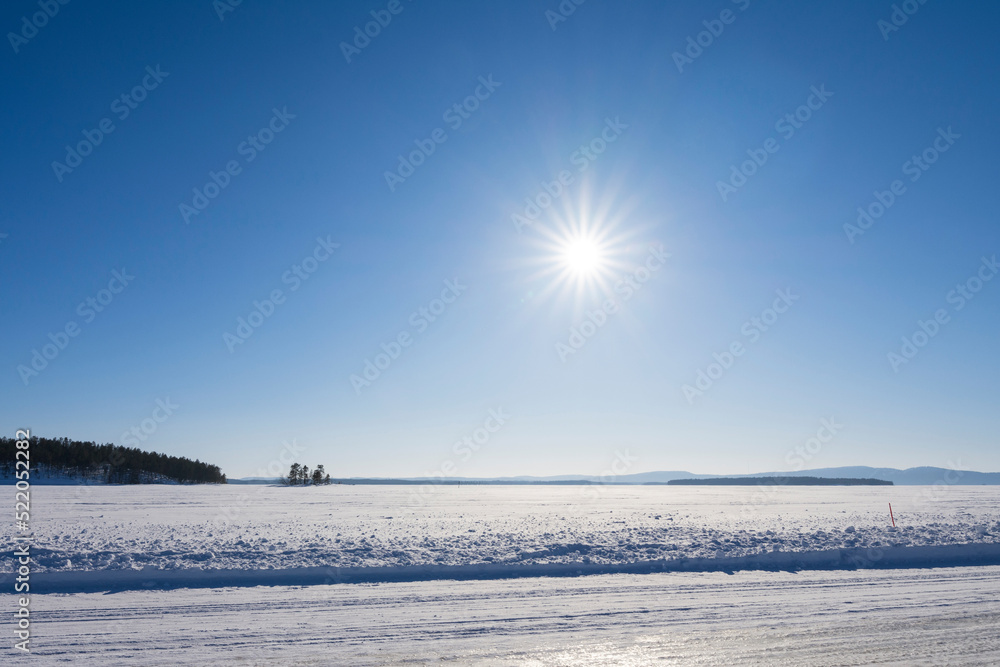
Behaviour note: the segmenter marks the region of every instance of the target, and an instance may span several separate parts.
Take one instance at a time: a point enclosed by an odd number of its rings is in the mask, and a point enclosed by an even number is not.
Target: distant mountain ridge
[[[685,471],[660,471],[619,475],[594,476],[589,475],[525,476],[484,478],[450,477],[445,479],[443,483],[538,484],[578,483],[638,485],[696,478],[802,476],[826,478],[871,478],[890,481],[895,485],[1000,485],[1000,472],[983,472],[924,466],[905,469],[883,468],[864,466],[846,466],[795,471],[772,471],[741,475],[696,474]],[[334,482],[353,484],[389,484],[442,483],[441,478],[410,477],[406,478],[334,478]],[[229,483],[275,483],[278,479],[242,478]]]
[[[897,485],[932,485],[936,484],[955,485],[993,485],[1000,484],[1000,472],[983,472],[924,466],[901,470],[892,468],[878,468],[862,466],[827,468],[791,473],[780,473],[788,476],[799,475],[810,475],[822,477],[872,477],[892,481]]]

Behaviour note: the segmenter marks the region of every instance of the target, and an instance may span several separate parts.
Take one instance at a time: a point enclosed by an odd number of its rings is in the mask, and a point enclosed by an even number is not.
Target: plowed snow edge
[[[70,593],[157,589],[308,585],[351,583],[405,582],[439,580],[482,580],[536,577],[569,577],[613,573],[696,572],[755,570],[769,571],[895,569],[1000,565],[1000,543],[970,543],[958,545],[848,549],[797,552],[777,551],[742,557],[691,558],[645,561],[616,564],[574,563],[530,564],[477,564],[450,566],[429,565],[394,567],[315,567],[259,570],[205,569],[158,570],[154,569],[41,572],[31,575],[31,593]],[[1,579],[13,578],[8,574]]]

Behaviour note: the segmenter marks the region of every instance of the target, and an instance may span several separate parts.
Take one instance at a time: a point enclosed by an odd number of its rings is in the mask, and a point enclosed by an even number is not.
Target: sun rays
[[[541,303],[553,298],[562,302],[571,301],[574,308],[610,296],[619,275],[629,268],[628,256],[635,248],[633,237],[642,230],[635,224],[624,225],[630,209],[610,195],[595,203],[588,189],[583,187],[578,200],[564,199],[562,208],[558,211],[550,209],[544,218],[525,230],[529,249],[523,263],[533,270],[525,277],[532,288],[529,293],[534,301]]]

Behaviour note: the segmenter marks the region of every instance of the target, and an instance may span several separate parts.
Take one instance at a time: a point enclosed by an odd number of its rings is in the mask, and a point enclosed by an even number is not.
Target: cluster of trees
[[[109,444],[99,444],[89,441],[74,441],[67,438],[45,438],[34,436],[30,439],[30,467],[33,472],[44,466],[49,474],[64,475],[70,477],[82,477],[95,481],[122,484],[145,483],[159,481],[175,481],[181,483],[226,483],[226,477],[219,467],[195,460]],[[15,438],[0,437],[0,458],[5,476],[13,474],[16,446]]]
[[[296,462],[291,465],[289,473],[285,481],[286,485],[319,485],[331,483],[330,475],[325,471],[323,464],[318,465],[311,473],[307,465],[301,465]]]

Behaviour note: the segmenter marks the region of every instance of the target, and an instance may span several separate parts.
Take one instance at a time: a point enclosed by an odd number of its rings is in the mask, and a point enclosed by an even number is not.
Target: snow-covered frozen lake
[[[693,487],[441,486],[423,494],[408,486],[340,486],[301,488],[234,486],[53,486],[32,488],[33,556],[32,605],[34,657],[40,664],[249,665],[358,665],[451,663],[511,665],[778,664],[818,665],[835,664],[999,664],[1000,648],[1000,487]],[[4,560],[0,601],[12,609],[11,559]],[[5,523],[0,533],[8,543],[13,534]],[[890,526],[889,501],[898,526]]]
[[[151,486],[33,487],[32,492],[35,568],[39,572],[154,569],[161,570],[277,570],[312,567],[493,566],[574,564],[595,565],[678,559],[702,559],[841,549],[877,556],[885,548],[966,544],[1000,544],[1000,487],[734,487],[440,486],[422,494],[417,487],[348,485],[307,488],[256,486]],[[0,530],[5,539],[14,533],[7,521]],[[893,506],[897,527],[890,526],[889,502]]]

